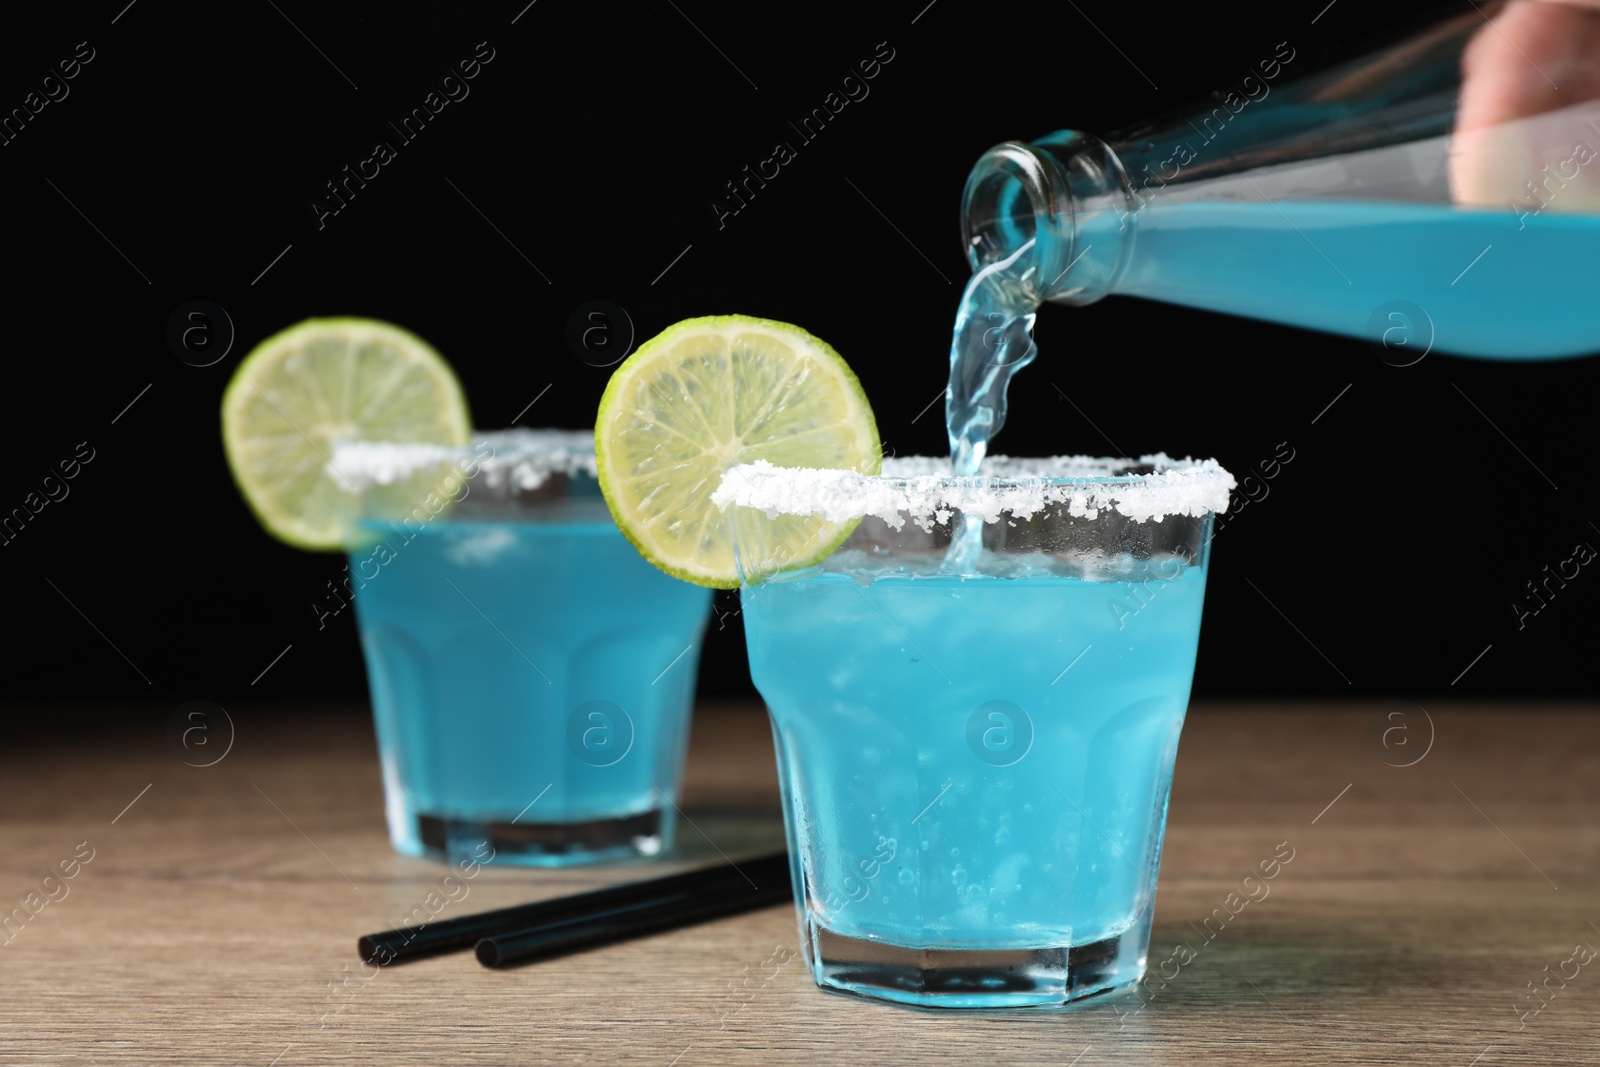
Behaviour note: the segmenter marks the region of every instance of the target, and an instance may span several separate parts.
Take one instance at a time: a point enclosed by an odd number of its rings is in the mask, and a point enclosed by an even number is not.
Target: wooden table
[[[1396,706],[1194,708],[1179,757],[1150,961],[1155,972],[1183,941],[1193,955],[1159,991],[1064,1013],[925,1014],[819,992],[796,962],[761,965],[797,949],[793,912],[787,905],[516,971],[490,972],[461,955],[361,975],[355,936],[388,925],[439,888],[444,868],[391,853],[385,839],[373,735],[360,715],[237,712],[234,748],[211,768],[185,766],[158,727],[7,740],[0,752],[0,900],[39,892],[43,907],[0,942],[0,1063],[149,1064],[507,1063],[709,1064],[731,1062],[1145,1064],[1576,1064],[1600,1062],[1600,963],[1573,963],[1575,945],[1600,947],[1600,719],[1595,708]],[[681,852],[662,871],[781,843],[768,726],[755,708],[702,708],[691,751]],[[543,872],[486,868],[441,917],[574,891],[638,875],[638,866]],[[1246,905],[1207,941],[1201,924],[1282,841],[1294,852],[1264,897]],[[63,860],[76,876],[46,880]],[[1527,987],[1549,981],[1542,1001]]]

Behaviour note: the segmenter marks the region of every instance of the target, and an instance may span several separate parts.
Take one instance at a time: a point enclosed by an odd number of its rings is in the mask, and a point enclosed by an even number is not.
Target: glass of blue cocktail
[[[593,437],[588,432],[515,431],[477,435],[467,446],[343,444],[329,464],[370,503],[350,546],[347,581],[353,594],[374,707],[391,842],[402,853],[443,858],[492,855],[496,862],[559,865],[654,854],[671,843],[702,633],[711,593],[667,576],[643,561],[614,525],[596,485]]]
[[[715,498],[731,510],[752,679],[768,705],[774,730],[803,944],[815,981],[827,989],[926,1007],[980,1008],[1058,1006],[1130,987],[1144,972],[1169,788],[1194,668],[1213,513],[1225,509],[1233,479],[1216,464],[1152,456],[1138,463],[1074,458],[987,461],[984,478],[952,478],[942,461],[886,460],[882,476],[744,465],[728,472]],[[862,519],[847,541],[819,564],[791,569],[775,523],[801,516],[834,522]]]

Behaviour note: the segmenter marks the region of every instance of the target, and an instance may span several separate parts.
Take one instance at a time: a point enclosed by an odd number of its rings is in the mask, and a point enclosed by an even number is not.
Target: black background
[[[958,232],[959,191],[972,162],[991,144],[1068,127],[1105,133],[1234,83],[1285,40],[1308,69],[1325,53],[1352,51],[1400,19],[1395,4],[1313,3],[1242,5],[985,5],[966,0],[749,5],[687,0],[614,4],[519,0],[483,5],[269,2],[224,5],[109,0],[7,15],[0,50],[0,108],[18,106],[43,75],[87,40],[95,57],[1,154],[8,354],[0,510],[15,507],[83,440],[95,458],[0,554],[9,623],[4,694],[15,731],[40,726],[50,704],[169,708],[189,699],[307,704],[365,700],[360,651],[349,611],[320,628],[310,604],[343,561],[285,548],[261,532],[234,490],[219,447],[218,403],[232,369],[258,339],[311,315],[364,315],[398,322],[433,342],[459,370],[478,426],[531,425],[588,426],[609,372],[578,360],[565,341],[568,318],[581,303],[604,298],[625,308],[641,340],[685,316],[737,312],[797,322],[835,345],[858,371],[892,452],[942,451],[941,404],[953,308],[966,273]],[[1296,457],[1216,540],[1196,697],[1592,697],[1597,578],[1584,571],[1521,630],[1509,603],[1529,580],[1600,537],[1591,448],[1600,361],[1496,364],[1432,354],[1410,368],[1386,365],[1367,343],[1116,297],[1085,309],[1045,308],[1037,327],[1041,358],[1017,379],[1001,452],[1213,455],[1241,475],[1288,444]],[[745,164],[753,165],[882,41],[894,52],[869,89],[721,229],[710,204]],[[171,313],[194,298],[224,307],[238,333],[228,357],[204,369],[181,362],[165,339]],[[734,596],[719,593],[702,660],[702,697],[750,697]],[[495,57],[411,144],[401,145],[385,124],[413,108],[482,41]],[[320,228],[311,202],[384,139],[398,156]]]

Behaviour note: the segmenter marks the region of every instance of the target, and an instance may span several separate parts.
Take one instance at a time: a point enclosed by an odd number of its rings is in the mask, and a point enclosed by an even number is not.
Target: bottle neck
[[[1061,131],[1033,143],[1007,141],[984,153],[969,175],[963,195],[962,221],[964,245],[974,271],[1012,255],[1033,241],[1030,264],[1020,272],[1038,299],[1080,305],[1094,302],[1113,291],[1132,253],[1137,206],[1132,188],[1114,150],[1098,138],[1073,131]]]

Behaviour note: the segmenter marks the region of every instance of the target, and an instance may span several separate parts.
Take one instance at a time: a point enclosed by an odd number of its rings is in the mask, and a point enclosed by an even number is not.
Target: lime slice
[[[459,384],[449,365],[434,349],[410,332],[380,321],[354,318],[310,319],[262,341],[238,366],[222,400],[222,423],[225,451],[235,482],[267,532],[292,545],[314,551],[344,548],[364,500],[327,469],[335,442],[352,440],[463,445],[471,438],[470,416]],[[427,472],[381,490],[399,501],[423,499],[432,488]]]
[[[830,346],[794,325],[735,315],[691,319],[675,324],[643,345],[615,371],[601,400],[595,431],[599,483],[617,526],[651,564],[676,577],[703,586],[732,589],[740,584],[734,549],[734,522],[743,523],[738,538],[746,575],[811,565],[823,559],[848,536],[857,521],[829,522],[790,515],[772,519],[741,509],[720,510],[710,500],[724,472],[737,464],[765,460],[776,466],[849,469],[876,474],[881,462],[881,447],[873,414],[855,374]]]

